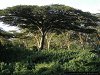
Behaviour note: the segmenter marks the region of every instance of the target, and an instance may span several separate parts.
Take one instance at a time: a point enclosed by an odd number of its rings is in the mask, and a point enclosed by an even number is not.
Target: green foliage
[[[86,46],[84,50],[81,49],[80,44],[79,46],[76,40],[76,43],[72,43],[70,50],[66,49],[67,48],[63,49],[62,47],[62,49],[55,47],[55,49],[45,50],[37,50],[36,46],[32,47],[29,51],[28,49],[30,48],[25,49],[27,48],[24,45],[17,41],[14,41],[17,39],[12,40],[12,42],[9,40],[1,38],[1,45],[2,49],[1,47],[0,52],[1,50],[0,55],[1,56],[0,59],[1,63],[0,64],[0,74],[3,75],[35,75],[63,75],[67,73],[68,72],[99,72],[100,70],[100,64],[99,66],[100,61],[99,54],[99,50],[98,52],[94,52],[92,51],[93,49]],[[57,40],[57,36],[59,37],[59,39],[58,39],[60,44],[58,46],[62,45],[60,41],[61,40],[64,42],[63,40],[65,37],[61,37],[64,35],[59,34],[61,35],[58,36],[58,35],[55,36],[54,37],[55,40]],[[96,39],[93,36],[94,40]],[[65,36],[67,37],[69,36]],[[53,39],[52,41],[54,41]],[[74,40],[73,42],[75,42]],[[58,42],[57,43],[58,45]]]
[[[40,6],[30,6],[24,5],[16,6],[8,8],[7,8],[1,11],[5,12],[4,17],[0,17],[2,18],[0,20],[6,24],[10,24],[12,26],[17,26],[23,29],[27,28],[31,32],[36,32],[34,33],[40,32],[41,36],[39,37],[41,37],[40,48],[41,50],[45,48],[44,47],[46,36],[48,32],[50,33],[54,32],[57,33],[59,29],[60,32],[61,31],[70,30],[86,33],[97,33],[97,29],[96,31],[95,27],[98,26],[96,23],[98,20],[98,18],[94,16],[90,13],[81,11],[82,10],[78,10],[68,6],[63,5],[59,5],[55,4],[56,5]]]
[[[98,48],[99,48],[99,42],[98,44],[99,38],[99,28],[95,29],[93,29],[97,26],[96,21],[98,21],[98,18],[87,12],[83,12],[80,10],[75,9],[71,7],[62,5],[54,4],[56,5],[38,6],[33,6],[21,5],[12,7],[2,10],[0,10],[0,20],[7,24],[20,27],[21,28],[26,29],[26,31],[22,31],[22,33],[16,33],[16,32],[12,34],[0,30],[0,75],[66,75],[68,71],[69,72],[100,72],[100,52]],[[54,33],[54,34],[53,38],[51,37],[52,33]],[[85,34],[88,33],[92,33],[97,32],[93,34]],[[49,47],[51,48],[47,50],[48,46]]]
[[[6,12],[4,16],[1,21],[3,21],[5,23],[17,26],[24,28],[28,28],[32,30],[40,30],[36,27],[39,27],[40,29],[43,28],[43,30],[41,30],[43,33],[53,29],[53,30],[58,29],[63,30],[61,29],[66,29],[71,30],[84,32],[91,33],[95,31],[94,29],[88,29],[85,27],[92,26],[97,26],[95,22],[95,21],[99,20],[96,17],[91,15],[91,13],[85,12],[80,11],[82,10],[78,10],[68,6],[63,5],[59,5],[55,4],[57,5],[40,6],[31,6],[23,5],[11,7],[4,10],[2,10]],[[84,24],[84,28],[80,25],[83,24]],[[85,28],[85,32],[81,30],[84,30]],[[48,30],[45,29],[47,28]]]
[[[83,51],[77,55],[77,57],[67,63],[64,64],[65,69],[70,71],[77,72],[75,71],[80,72],[97,72],[98,71],[97,67],[98,63],[97,65],[96,62],[100,62],[100,59],[99,59],[97,54],[87,51]],[[89,64],[92,63],[95,62],[94,64]],[[99,67],[99,66],[98,65],[98,67]]]
[[[8,63],[2,62],[0,64],[0,71],[1,75],[9,74],[18,75],[33,75],[31,74],[40,75],[62,75],[67,73],[68,72],[98,72],[100,71],[100,67],[99,62],[100,64],[100,59],[98,55],[97,54],[92,52],[89,50],[43,50],[41,51],[35,51],[35,52],[33,51],[31,55],[27,56],[27,58],[25,59],[23,59],[23,61],[12,63],[6,64]],[[30,66],[31,68],[28,67]]]
[[[25,50],[25,46],[24,48],[21,44],[21,46],[16,44],[15,45],[11,43],[11,41],[6,40],[2,42],[1,43],[0,49],[1,47],[0,52],[0,61],[8,63],[11,62],[21,61],[22,59],[26,59],[28,55],[32,54],[30,53],[32,52],[26,49]]]

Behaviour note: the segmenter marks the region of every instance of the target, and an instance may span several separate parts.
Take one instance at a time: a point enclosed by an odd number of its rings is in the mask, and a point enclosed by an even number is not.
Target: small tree
[[[85,12],[80,11],[82,10],[77,10],[73,8],[66,6],[62,5],[58,5],[42,6],[35,6],[19,5],[21,6],[16,6],[8,8],[4,10],[3,10],[5,14],[1,15],[4,17],[1,17],[1,21],[2,21],[7,24],[10,24],[12,26],[17,26],[21,28],[28,28],[30,31],[35,32],[40,32],[41,36],[41,40],[40,47],[41,51],[44,47],[44,43],[46,34],[49,32],[51,33],[52,32],[56,32],[56,30],[58,30],[63,31],[67,29],[67,30],[71,30],[87,33],[91,33],[96,32],[96,30],[92,28],[98,25],[96,24],[97,18],[93,16],[89,13]]]

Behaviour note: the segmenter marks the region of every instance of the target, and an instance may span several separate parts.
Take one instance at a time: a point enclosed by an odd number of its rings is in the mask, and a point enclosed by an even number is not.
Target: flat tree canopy
[[[65,30],[72,30],[85,33],[94,33],[96,32],[95,28],[97,25],[96,23],[98,20],[95,16],[91,15],[92,14],[88,12],[84,12],[80,10],[75,9],[71,7],[63,5],[59,5],[55,4],[56,5],[39,6],[34,6],[20,5],[12,7],[10,7],[0,11],[1,18],[0,20],[3,22],[12,26],[17,26],[21,28],[27,28],[31,31],[36,32],[36,31],[40,31],[42,36],[40,37],[42,38],[41,45],[40,49],[43,49],[44,41],[46,33],[51,32],[54,30],[55,30],[59,29],[60,31]]]

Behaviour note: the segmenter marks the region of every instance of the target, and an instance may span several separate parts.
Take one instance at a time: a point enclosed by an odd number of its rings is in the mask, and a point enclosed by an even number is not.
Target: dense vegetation
[[[29,6],[23,5],[25,6],[16,6],[12,7],[2,10],[0,10],[0,21],[1,21],[12,26],[17,26],[20,28],[20,32],[13,31],[7,32],[0,29],[0,75],[65,75],[69,73],[67,72],[96,72],[96,74],[100,72],[100,33],[100,26],[97,22],[99,21],[98,17],[95,16],[90,13],[75,9],[67,6],[61,5],[40,6]]]

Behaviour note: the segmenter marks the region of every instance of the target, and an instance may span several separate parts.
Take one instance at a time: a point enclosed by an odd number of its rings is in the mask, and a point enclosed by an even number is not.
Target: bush
[[[67,63],[64,64],[64,69],[67,70],[75,72],[97,72],[98,70],[99,69],[100,70],[98,67],[99,66],[95,66],[97,65],[96,62],[100,62],[100,61],[98,61],[100,58],[97,57],[97,55],[91,52],[87,51],[85,51],[85,50],[81,52],[76,56],[77,57],[71,60]],[[95,62],[94,64],[90,64],[94,62]]]
[[[1,62],[0,65],[0,75],[63,75],[67,73],[68,72],[99,72],[100,70],[100,60],[99,55],[89,50],[65,50],[59,49],[61,50],[47,50],[37,51],[33,51],[33,52],[29,54],[31,55],[26,55],[27,58],[22,60],[22,61],[9,63]]]

